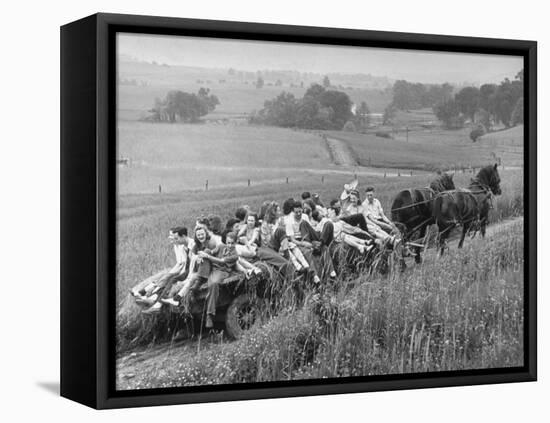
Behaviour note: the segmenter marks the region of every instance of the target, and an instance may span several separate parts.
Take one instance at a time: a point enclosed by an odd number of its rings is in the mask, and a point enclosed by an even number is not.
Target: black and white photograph
[[[116,41],[116,391],[324,379],[523,367],[525,357],[524,338],[524,60],[522,56],[329,45],[119,32]]]

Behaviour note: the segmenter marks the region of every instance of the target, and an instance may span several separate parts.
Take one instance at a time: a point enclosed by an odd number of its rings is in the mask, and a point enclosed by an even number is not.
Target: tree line
[[[478,125],[477,130],[481,133],[488,131],[496,124],[500,123],[507,127],[523,123],[523,69],[511,80],[507,77],[499,84],[484,84],[479,87],[468,86],[461,89],[453,95],[454,87],[448,83],[440,84],[429,84],[413,83],[401,80],[395,82],[392,89],[392,102],[386,109],[384,115],[384,124],[390,124],[397,110],[407,110],[423,108],[432,108],[436,116],[446,128],[453,129],[462,128],[467,121]]]
[[[173,123],[178,121],[190,123],[199,121],[200,117],[212,112],[219,103],[218,97],[210,93],[210,89],[201,87],[197,94],[176,90],[169,91],[164,99],[156,99],[153,108],[148,111],[151,114],[144,119],[148,121],[159,122],[168,122]]]
[[[506,77],[500,84],[485,84],[478,87],[465,87],[455,94],[454,98],[449,99],[434,106],[434,111],[437,117],[443,122],[445,126],[451,128],[463,126],[464,122],[467,120],[480,126],[479,131],[489,131],[495,124],[502,123],[506,128],[523,123],[523,69],[515,77],[513,81]]]
[[[260,110],[252,113],[249,119],[249,123],[287,127],[292,127],[308,129],[342,129],[348,120],[354,116],[352,112],[352,102],[347,94],[338,90],[330,89],[329,84],[325,79],[324,85],[313,84],[307,89],[302,98],[297,98],[291,93],[284,91],[275,98],[264,102],[264,107]]]

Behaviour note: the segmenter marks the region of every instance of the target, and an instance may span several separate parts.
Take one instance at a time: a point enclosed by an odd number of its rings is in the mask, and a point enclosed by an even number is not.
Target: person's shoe
[[[208,314],[207,314],[206,318],[205,327],[209,329],[214,327],[212,315]]]
[[[253,273],[256,275],[258,275],[262,274],[262,270],[260,268],[256,267],[253,269]]]
[[[172,306],[177,307],[180,305],[179,301],[178,301],[173,298],[166,298],[159,300],[164,304]]]
[[[335,278],[337,275],[335,271],[333,271],[335,270],[331,271],[329,275],[331,278]]]
[[[158,302],[157,302],[151,306],[151,307],[147,309],[142,311],[143,314],[155,314],[159,313],[162,307],[162,304]]]
[[[313,277],[313,281],[315,284],[319,284],[321,282],[320,278],[316,275]]]
[[[361,245],[358,246],[358,251],[362,254],[366,253],[365,252],[365,246]]]

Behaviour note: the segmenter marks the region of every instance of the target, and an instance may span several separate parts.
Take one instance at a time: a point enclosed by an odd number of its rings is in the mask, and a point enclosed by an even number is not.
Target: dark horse
[[[426,228],[435,222],[433,215],[433,201],[436,195],[441,192],[455,189],[452,174],[442,173],[427,187],[421,188],[413,188],[399,192],[393,202],[391,208],[392,221],[402,227],[403,237],[407,241],[423,238],[426,234]],[[422,247],[413,247],[415,254],[415,260],[418,264],[422,261],[420,253]]]
[[[439,229],[440,242],[439,243],[441,254],[443,254],[446,241],[455,226],[462,225],[462,232],[458,248],[462,248],[465,236],[472,227],[480,230],[482,236],[485,236],[489,210],[491,206],[491,195],[501,195],[500,178],[497,168],[497,164],[487,166],[481,169],[475,178],[471,182],[467,189],[460,189],[439,194],[435,199],[433,209],[435,220]]]

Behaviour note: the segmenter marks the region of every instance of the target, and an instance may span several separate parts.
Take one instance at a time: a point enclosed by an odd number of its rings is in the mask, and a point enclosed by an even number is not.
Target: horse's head
[[[453,190],[455,189],[455,185],[453,179],[454,174],[443,173],[441,177],[441,183],[445,191],[446,190]]]
[[[502,193],[500,185],[501,180],[497,168],[499,164],[490,165],[485,167],[480,170],[477,176],[478,180],[489,188],[494,195],[499,195]]]
[[[440,192],[450,190],[454,190],[455,188],[453,178],[453,174],[449,174],[444,172],[438,172],[438,177],[430,184],[430,188],[437,192]]]

